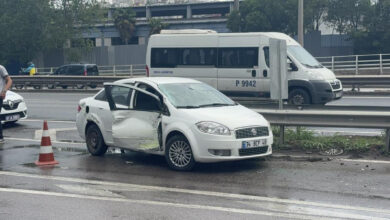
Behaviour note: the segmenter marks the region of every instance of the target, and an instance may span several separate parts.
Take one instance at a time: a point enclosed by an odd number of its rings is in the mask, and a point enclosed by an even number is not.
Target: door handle
[[[263,76],[266,77],[267,77],[268,73],[267,70],[263,70]]]
[[[251,74],[252,72],[252,77],[256,77],[256,70],[252,70],[252,71]]]

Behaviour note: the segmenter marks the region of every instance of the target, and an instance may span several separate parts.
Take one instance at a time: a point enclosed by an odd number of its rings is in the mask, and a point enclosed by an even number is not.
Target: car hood
[[[7,91],[6,96],[4,100],[5,101],[9,100],[13,101],[18,100],[23,100],[23,97],[16,93],[12,91]]]
[[[209,121],[216,122],[222,124],[226,126],[230,129],[233,130],[237,128],[243,127],[254,126],[267,126],[269,125],[262,115],[241,105],[237,105],[233,106],[212,107],[192,109],[179,109],[183,112],[187,114],[193,118],[193,122],[196,123],[203,121]]]

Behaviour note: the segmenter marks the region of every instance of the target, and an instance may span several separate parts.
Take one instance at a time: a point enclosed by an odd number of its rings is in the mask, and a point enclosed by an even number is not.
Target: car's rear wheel
[[[107,150],[108,146],[104,143],[104,140],[100,130],[97,125],[93,124],[94,125],[90,125],[87,129],[86,136],[86,142],[88,150],[93,156],[101,156],[105,154]]]
[[[90,87],[91,88],[93,89],[97,87],[97,85],[95,84],[91,84]]]
[[[188,141],[184,136],[180,135],[176,135],[169,139],[166,146],[165,155],[166,160],[170,168],[180,171],[186,171],[191,170],[195,166],[195,162],[191,147]]]

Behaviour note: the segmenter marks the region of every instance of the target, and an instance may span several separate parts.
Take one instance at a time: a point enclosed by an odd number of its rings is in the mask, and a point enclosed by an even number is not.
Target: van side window
[[[265,62],[268,68],[270,67],[270,61],[269,52],[269,48],[268,46],[263,48],[264,54]]]
[[[151,51],[151,67],[159,68],[169,68],[176,67],[178,64],[179,59],[178,54],[179,49],[173,48],[153,48]]]
[[[199,65],[216,66],[217,55],[216,50],[215,48],[186,48],[180,50],[180,65]]]
[[[258,48],[221,48],[219,49],[218,60],[218,67],[223,68],[253,68],[254,66],[258,66]]]

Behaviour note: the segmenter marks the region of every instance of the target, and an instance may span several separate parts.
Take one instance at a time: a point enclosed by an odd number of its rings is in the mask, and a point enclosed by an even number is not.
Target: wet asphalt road
[[[6,143],[0,146],[0,219],[234,219],[390,219],[390,190],[388,186],[390,181],[390,163],[385,161],[348,160],[340,158],[329,161],[312,162],[302,161],[287,161],[280,159],[259,159],[235,162],[198,165],[193,172],[176,172],[169,169],[162,157],[130,152],[121,153],[114,148],[103,157],[92,157],[87,153],[83,142],[78,136],[73,122],[78,100],[88,94],[24,94],[29,110],[29,118],[4,129]],[[34,165],[34,161],[38,158],[40,137],[37,132],[42,126],[41,118],[49,120],[49,127],[52,131],[52,142],[56,159],[61,163],[53,167],[39,168]]]

